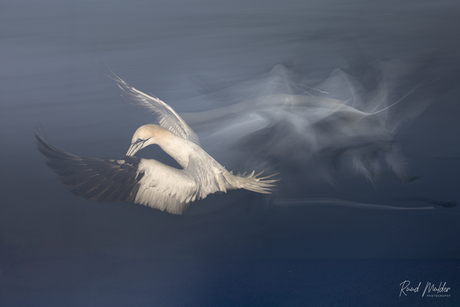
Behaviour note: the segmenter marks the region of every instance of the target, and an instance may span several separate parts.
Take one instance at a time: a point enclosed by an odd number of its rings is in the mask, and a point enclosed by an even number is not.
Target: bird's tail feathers
[[[279,179],[268,179],[278,175],[278,173],[263,177],[259,177],[263,172],[263,171],[257,174],[256,175],[254,170],[252,173],[248,174],[245,173],[241,174],[237,173],[236,178],[238,183],[238,187],[244,189],[255,192],[265,194],[271,194],[271,188],[275,187],[274,183],[279,181]]]

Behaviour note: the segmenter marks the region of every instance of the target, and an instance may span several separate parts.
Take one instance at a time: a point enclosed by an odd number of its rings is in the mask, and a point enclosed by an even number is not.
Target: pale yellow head
[[[140,150],[150,145],[155,144],[160,144],[167,139],[171,137],[172,133],[168,130],[160,126],[151,124],[147,124],[142,126],[137,129],[132,138],[131,145],[126,155],[128,156],[132,156]]]

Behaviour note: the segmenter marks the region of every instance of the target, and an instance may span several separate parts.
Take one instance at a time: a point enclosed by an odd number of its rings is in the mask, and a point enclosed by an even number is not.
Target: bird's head
[[[159,144],[167,138],[168,138],[171,133],[166,129],[160,126],[151,124],[147,124],[142,126],[137,129],[132,138],[131,144],[126,154],[128,156],[132,156],[140,150],[150,145],[155,144]]]

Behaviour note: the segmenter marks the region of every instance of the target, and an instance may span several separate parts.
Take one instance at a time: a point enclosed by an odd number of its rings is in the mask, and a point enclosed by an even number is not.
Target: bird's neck
[[[190,142],[181,138],[174,136],[162,141],[157,143],[162,149],[165,152],[170,156],[181,166],[185,169],[188,166],[191,152]]]

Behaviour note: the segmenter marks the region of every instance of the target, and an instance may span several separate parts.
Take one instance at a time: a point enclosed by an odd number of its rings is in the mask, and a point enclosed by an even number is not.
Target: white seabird
[[[229,172],[205,151],[201,148],[198,137],[195,133],[171,107],[159,99],[145,94],[128,85],[124,81],[117,77],[118,84],[127,94],[135,96],[137,102],[142,104],[157,116],[161,126],[150,124],[142,126],[134,133],[130,147],[125,157],[120,160],[104,160],[96,158],[77,156],[64,151],[52,145],[40,136],[36,134],[39,151],[44,155],[47,161],[47,166],[58,176],[60,180],[74,195],[81,196],[88,200],[103,202],[120,202],[125,201],[143,205],[176,214],[182,214],[192,201],[202,199],[213,193],[236,189],[244,189],[258,193],[271,194],[270,189],[277,180],[267,178],[274,176],[259,177],[262,172],[256,175],[254,171],[248,175]],[[182,169],[178,169],[164,164],[154,159],[145,159],[133,156],[141,149],[152,144],[157,144],[169,155],[178,162]]]

